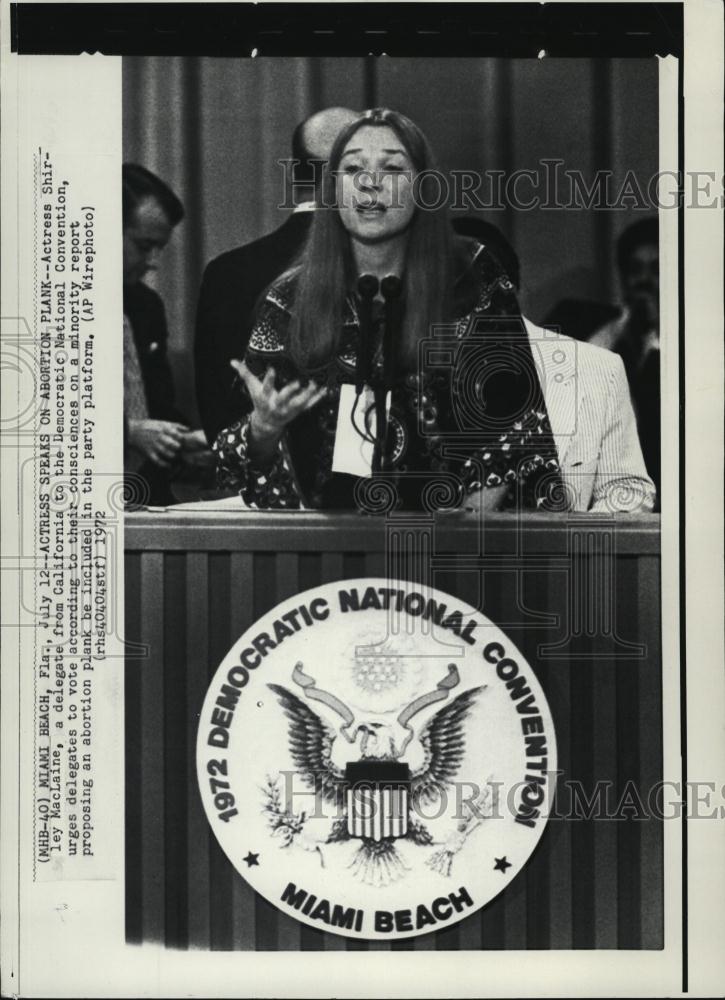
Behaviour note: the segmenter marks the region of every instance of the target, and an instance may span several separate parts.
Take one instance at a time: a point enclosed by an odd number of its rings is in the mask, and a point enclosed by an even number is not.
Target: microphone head
[[[366,299],[373,299],[378,292],[379,284],[377,277],[371,274],[363,274],[358,278],[357,285],[357,291],[361,298]]]
[[[386,300],[391,300],[399,298],[402,292],[402,284],[399,278],[394,275],[387,275],[382,281],[380,286],[383,296]]]

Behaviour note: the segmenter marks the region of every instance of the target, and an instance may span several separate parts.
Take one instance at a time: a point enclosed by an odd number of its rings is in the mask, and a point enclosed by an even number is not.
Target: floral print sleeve
[[[240,420],[220,432],[213,446],[217,461],[217,479],[220,487],[237,490],[245,504],[251,508],[272,509],[299,509],[301,505],[301,494],[294,475],[286,446],[286,435],[282,436],[271,462],[258,465],[250,455],[250,435],[251,403],[243,386],[242,410],[246,411]],[[275,368],[278,388],[291,380],[294,374],[285,354],[283,337],[289,318],[283,286],[272,288],[260,307],[245,357],[246,366],[258,378],[263,378],[270,366]]]
[[[250,415],[240,421],[219,433],[213,447],[217,458],[217,474],[219,486],[236,489],[248,507],[266,509],[298,509],[301,505],[300,496],[282,440],[270,465],[262,466],[256,465],[249,455]]]
[[[504,485],[508,487],[503,506],[524,509],[549,509],[560,489],[560,469],[551,438],[547,414],[543,411],[531,409],[493,444],[476,449],[462,466],[462,480],[467,496],[483,488],[494,488]]]

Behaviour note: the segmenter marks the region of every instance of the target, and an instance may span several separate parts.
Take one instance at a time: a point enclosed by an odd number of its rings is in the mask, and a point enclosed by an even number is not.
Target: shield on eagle
[[[407,764],[394,761],[363,760],[348,763],[345,770],[347,830],[349,836],[355,838],[365,838],[377,841],[406,836],[408,832],[408,814],[410,782],[410,770]]]

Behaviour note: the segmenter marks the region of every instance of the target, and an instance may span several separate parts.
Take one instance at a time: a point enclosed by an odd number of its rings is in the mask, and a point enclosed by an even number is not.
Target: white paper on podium
[[[371,387],[365,385],[358,399],[354,386],[350,384],[342,384],[340,392],[337,425],[332,467],[332,471],[363,477],[371,477],[374,443],[377,425],[375,416],[374,393]],[[386,413],[390,412],[391,394],[388,390],[386,397]]]

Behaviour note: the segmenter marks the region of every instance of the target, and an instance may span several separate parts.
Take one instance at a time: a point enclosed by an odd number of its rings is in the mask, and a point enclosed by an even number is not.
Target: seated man
[[[600,512],[652,511],[657,493],[644,462],[623,361],[617,354],[537,326],[523,317],[556,444],[566,496],[564,505],[572,510]],[[498,232],[488,237],[489,248],[503,264],[518,290],[520,268],[517,256],[502,234]]]
[[[167,355],[168,334],[164,307],[160,296],[143,282],[144,275],[155,270],[159,253],[166,245],[173,229],[183,217],[183,206],[166,184],[145,168],[134,164],[124,164],[122,170],[124,344],[124,460],[128,503],[167,505],[175,502],[170,482],[183,477],[210,478],[213,460],[201,430],[190,430],[175,406],[173,378]]]

